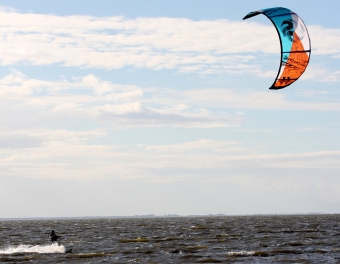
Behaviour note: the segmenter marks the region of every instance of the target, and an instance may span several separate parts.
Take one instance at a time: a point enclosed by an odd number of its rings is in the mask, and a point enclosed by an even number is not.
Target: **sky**
[[[0,201],[0,218],[28,217],[124,216],[177,214],[181,215],[208,214],[242,215],[247,214],[292,214],[313,212],[340,213],[340,91],[340,23],[338,17],[340,2],[332,1],[281,1],[272,0],[244,1],[209,0],[164,1],[154,0],[124,1],[108,0],[86,1],[0,0]],[[280,61],[280,46],[276,30],[263,14],[244,21],[243,17],[249,12],[281,5],[292,10],[304,20],[309,32],[312,48],[311,59],[306,71],[298,81],[285,89],[269,90],[277,74]]]

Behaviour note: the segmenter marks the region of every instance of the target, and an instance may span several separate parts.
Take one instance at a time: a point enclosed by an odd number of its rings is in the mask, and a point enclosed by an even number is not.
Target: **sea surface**
[[[38,220],[24,220],[0,221],[0,262],[19,263],[25,262],[42,263],[187,263],[340,263],[340,215],[303,215],[265,216],[256,216],[189,217],[163,218],[84,219]],[[60,245],[50,243],[48,233],[54,228],[57,233],[63,235]],[[72,247],[73,253],[64,253]]]

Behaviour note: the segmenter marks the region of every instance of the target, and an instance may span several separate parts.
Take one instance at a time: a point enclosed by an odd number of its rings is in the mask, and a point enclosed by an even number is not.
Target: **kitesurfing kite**
[[[262,14],[268,17],[275,27],[280,38],[281,50],[281,61],[279,70],[275,80],[271,87],[268,89],[281,89],[287,87],[298,79],[304,72],[309,62],[311,51],[311,47],[309,35],[306,27],[303,21],[297,14],[286,8],[280,7],[275,7],[252,12],[246,15],[243,20]]]

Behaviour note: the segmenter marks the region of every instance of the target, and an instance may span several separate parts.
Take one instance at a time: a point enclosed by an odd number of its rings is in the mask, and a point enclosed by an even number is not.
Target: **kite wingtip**
[[[273,90],[279,90],[284,88],[287,86],[280,87],[276,87],[272,86],[268,89]]]
[[[257,11],[253,12],[251,12],[246,15],[243,19],[244,20],[255,16],[261,14],[261,12]]]

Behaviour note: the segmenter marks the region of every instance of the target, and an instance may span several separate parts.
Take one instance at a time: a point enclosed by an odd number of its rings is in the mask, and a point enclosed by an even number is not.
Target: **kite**
[[[268,17],[275,27],[280,38],[281,52],[281,59],[279,71],[273,84],[269,89],[281,89],[286,87],[295,82],[304,72],[310,60],[311,46],[309,35],[306,27],[303,21],[297,14],[286,8],[280,7],[276,7],[274,8],[262,9],[262,10],[251,12],[244,17],[243,20],[262,14]]]

